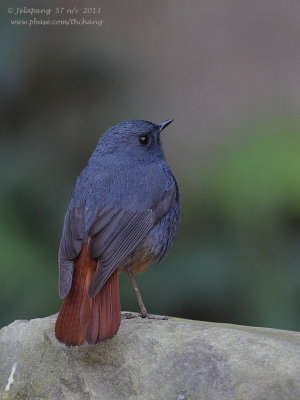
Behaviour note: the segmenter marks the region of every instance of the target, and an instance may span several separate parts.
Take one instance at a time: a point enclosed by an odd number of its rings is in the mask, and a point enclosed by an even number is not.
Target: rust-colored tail
[[[96,269],[97,261],[89,256],[85,243],[75,263],[71,290],[63,302],[58,315],[55,327],[55,335],[58,340],[69,346],[77,346],[83,344],[85,341],[89,343],[96,343],[112,337],[116,334],[119,328],[121,320],[121,313],[119,291],[118,271],[116,270],[97,294],[92,298],[88,296],[88,289]]]

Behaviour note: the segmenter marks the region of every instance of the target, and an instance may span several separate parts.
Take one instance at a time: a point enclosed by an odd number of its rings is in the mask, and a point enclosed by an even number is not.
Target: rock
[[[54,336],[55,316],[25,321],[17,321],[0,330],[0,399],[20,399],[83,400],[87,399],[112,400],[190,400],[194,399],[201,400],[300,400],[300,333],[262,328],[256,328],[176,319],[156,320],[138,318],[123,320],[117,336],[112,339],[96,345],[84,345],[78,348],[68,348],[57,342]]]

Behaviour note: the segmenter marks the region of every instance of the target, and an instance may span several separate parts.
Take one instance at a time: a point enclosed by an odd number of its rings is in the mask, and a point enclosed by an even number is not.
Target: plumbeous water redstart
[[[161,145],[160,133],[173,121],[169,120],[156,124],[142,120],[128,120],[109,128],[100,139],[87,165],[80,174],[76,181],[65,217],[59,251],[59,294],[64,300],[59,312],[55,327],[55,334],[57,339],[69,346],[81,345],[85,342],[94,343],[113,337],[118,331],[121,320],[121,315],[118,274],[122,269],[127,272],[134,287],[143,317],[148,316],[133,275],[143,271],[152,263],[159,262],[173,243],[178,228],[180,216],[180,199],[176,180],[166,161]]]

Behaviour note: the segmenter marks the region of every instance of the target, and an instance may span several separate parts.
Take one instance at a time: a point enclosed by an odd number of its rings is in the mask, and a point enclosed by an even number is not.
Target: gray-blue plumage
[[[130,267],[132,263],[148,261],[155,262],[160,261],[172,244],[178,228],[180,216],[180,204],[178,187],[174,175],[165,160],[160,141],[160,131],[172,121],[167,121],[158,125],[147,121],[137,120],[123,121],[107,130],[100,140],[87,165],[78,177],[73,190],[69,206],[65,218],[59,254],[60,280],[60,296],[65,297],[71,288],[74,260],[80,252],[83,241],[88,243],[88,247],[91,257],[98,259],[97,269],[88,294],[93,297],[101,288],[116,268]]]

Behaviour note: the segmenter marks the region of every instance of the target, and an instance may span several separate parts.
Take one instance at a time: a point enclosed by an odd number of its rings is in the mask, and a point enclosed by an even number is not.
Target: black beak
[[[159,128],[159,132],[160,132],[164,129],[170,124],[173,122],[173,119],[168,119],[170,120],[166,120],[162,122],[159,125],[158,123]]]

